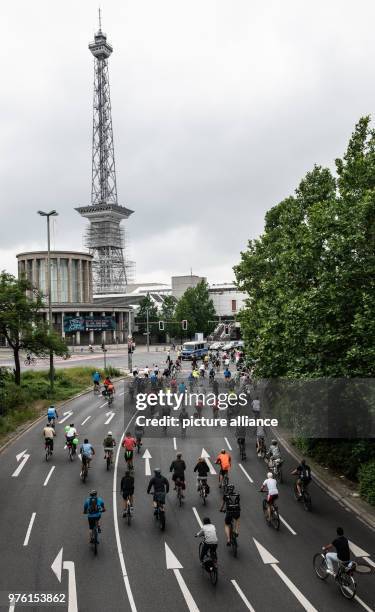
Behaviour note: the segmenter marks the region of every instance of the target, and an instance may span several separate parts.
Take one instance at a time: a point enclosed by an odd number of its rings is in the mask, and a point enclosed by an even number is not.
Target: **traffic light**
[[[165,327],[164,325],[164,321],[159,321],[158,323],[159,327],[159,331],[164,331]]]
[[[188,321],[186,320],[182,320],[182,329],[185,331],[187,331],[188,325]]]
[[[225,325],[225,334],[228,335],[229,333],[229,326],[227,325]]]

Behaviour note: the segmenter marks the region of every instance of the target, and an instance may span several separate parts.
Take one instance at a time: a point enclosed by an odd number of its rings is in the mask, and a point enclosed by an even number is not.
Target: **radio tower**
[[[90,221],[85,236],[85,244],[94,257],[93,264],[94,294],[125,292],[127,283],[131,280],[134,263],[126,260],[125,251],[125,237],[124,230],[120,225],[122,220],[127,218],[134,212],[118,204],[111,110],[108,64],[108,60],[113,50],[101,28],[101,14],[99,8],[99,28],[89,48],[94,57],[94,84],[93,119],[91,205],[74,209]]]

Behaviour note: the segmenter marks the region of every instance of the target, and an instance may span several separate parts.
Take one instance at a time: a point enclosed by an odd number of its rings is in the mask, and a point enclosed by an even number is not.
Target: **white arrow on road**
[[[73,411],[63,412],[64,418],[60,420],[59,421],[60,425],[61,424],[65,422],[71,415],[72,417]]]
[[[106,416],[109,417],[104,423],[105,425],[109,424],[111,420],[112,420],[115,415],[115,413],[113,412],[108,412],[107,411]]]
[[[26,449],[21,453],[17,454],[16,457],[17,462],[18,462],[22,459],[21,463],[19,464],[17,468],[12,475],[12,477],[18,477],[23,468],[30,457],[30,456],[31,455],[27,454],[27,449]]]
[[[373,567],[375,567],[375,564],[370,557],[370,554],[365,551],[355,544],[353,542],[349,541],[349,546],[351,551],[355,557],[362,557],[367,563]]]
[[[62,576],[62,569],[68,570],[68,612],[78,612],[77,597],[76,586],[75,569],[74,562],[68,561],[63,561],[63,547],[61,549],[53,562],[51,566],[52,571],[54,572],[59,582],[61,582]]]
[[[147,448],[142,456],[143,459],[145,459],[145,476],[151,476],[151,473],[150,460],[152,457],[148,449]]]
[[[216,475],[216,472],[209,458],[211,457],[203,447],[201,454],[201,457],[205,458],[207,464],[210,470],[210,473]]]
[[[299,590],[280,568],[278,565],[279,561],[264,547],[254,538],[252,538],[257,548],[262,560],[264,564],[269,564],[273,569],[279,576],[297,599],[304,609],[308,612],[318,612]]]
[[[175,576],[184,598],[187,606],[190,612],[200,612],[180,572],[183,567],[179,562],[172,551],[165,542],[166,561],[166,565],[167,569],[173,570]]]

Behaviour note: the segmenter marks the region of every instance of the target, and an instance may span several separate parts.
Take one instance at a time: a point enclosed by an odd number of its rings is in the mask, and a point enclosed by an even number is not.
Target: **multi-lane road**
[[[84,612],[131,610],[140,612],[211,611],[280,610],[284,612],[304,610],[315,611],[375,610],[375,533],[313,483],[311,489],[314,510],[309,514],[293,499],[291,475],[280,487],[279,506],[282,522],[279,533],[266,525],[261,508],[262,496],[258,491],[266,471],[265,463],[256,457],[253,437],[248,442],[247,461],[240,461],[233,430],[225,428],[197,428],[189,430],[185,439],[181,439],[179,429],[169,429],[166,436],[160,428],[147,427],[141,455],[135,456],[135,514],[130,528],[123,519],[119,483],[124,471],[124,458],[119,446],[114,467],[107,472],[102,451],[103,438],[110,428],[119,443],[126,429],[134,430],[135,408],[130,402],[125,382],[117,383],[116,399],[110,409],[102,398],[89,393],[66,404],[60,415],[53,459],[46,463],[41,432],[44,422],[39,422],[6,448],[0,456],[0,471],[2,498],[0,509],[1,524],[0,587],[2,609],[17,610],[19,606],[6,604],[6,593],[65,593],[67,603],[59,609]],[[358,588],[356,601],[345,601],[332,579],[322,582],[313,574],[312,559],[314,553],[333,539],[337,525],[343,526],[359,562],[370,567],[373,573],[357,576]],[[178,448],[187,463],[187,490],[183,507],[179,507],[172,487],[166,501],[166,532],[161,532],[154,520],[151,496],[145,495],[148,482],[147,465],[158,467],[169,477],[169,466]],[[219,512],[221,501],[215,459],[222,447],[232,454],[233,462],[230,478],[240,492],[242,509],[238,556],[234,558],[224,539],[224,515]],[[218,555],[219,579],[215,588],[201,568],[198,559],[198,541],[194,537],[205,515],[217,526],[219,537]],[[87,436],[97,451],[87,481],[84,485],[79,478],[80,465],[79,458],[70,463],[64,445],[64,425],[74,421],[81,442]],[[96,558],[88,542],[87,518],[83,514],[83,501],[93,486],[104,499],[107,510],[102,519],[103,531]],[[211,491],[205,508],[198,497],[193,468],[203,449],[209,455],[214,474],[210,474]],[[296,462],[285,453],[284,473],[293,470]],[[29,606],[30,610],[58,610],[53,604]],[[147,449],[151,457],[148,462],[141,457]]]

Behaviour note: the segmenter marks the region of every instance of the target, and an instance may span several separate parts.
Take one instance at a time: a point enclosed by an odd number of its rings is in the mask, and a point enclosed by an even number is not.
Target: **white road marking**
[[[13,603],[11,604],[10,604],[9,608],[9,612],[14,612],[15,608],[15,604]]]
[[[123,553],[119,531],[117,501],[118,493],[116,489],[119,458],[121,447],[121,443],[127,430],[137,413],[135,413],[129,421],[124,432],[123,433],[119,444],[117,450],[114,468],[113,483],[113,510],[115,534],[120,564],[125,587],[130,606],[132,612],[137,612],[137,610],[133,596],[125,564],[124,554]]]
[[[252,538],[257,548],[262,560],[264,564],[269,564],[272,568],[279,576],[303,607],[307,612],[318,612],[316,609],[299,590],[283,571],[282,571],[278,565],[278,560],[261,544],[254,538]]]
[[[87,417],[81,424],[82,427],[91,417],[91,415]]]
[[[203,447],[201,454],[202,457],[205,458],[207,464],[210,470],[210,473],[214,475],[216,475],[216,471],[211,462],[209,458],[210,456],[204,448]]]
[[[349,541],[349,546],[351,551],[355,557],[362,557],[370,566],[375,567],[375,564],[370,557],[370,554],[355,544],[353,542]]]
[[[34,511],[31,516],[31,517],[24,541],[23,546],[27,546],[29,542],[30,536],[34,521],[35,521],[36,514]]]
[[[238,464],[240,468],[245,475],[247,477],[251,484],[253,484],[254,481],[253,480],[247,472],[242,465],[243,464]]]
[[[52,466],[43,484],[43,486],[47,486],[47,485],[52,474],[55,469],[55,466]]]
[[[279,514],[280,521],[283,523],[292,534],[293,535],[297,535],[297,534],[287,522],[283,517]]]
[[[172,569],[173,571],[184,598],[187,606],[190,612],[199,612],[199,609],[196,604],[182,576],[180,570],[184,568],[179,562],[172,551],[165,542],[166,561],[166,565],[167,569]]]
[[[366,562],[371,566],[375,568],[375,564],[370,557],[363,557]]]
[[[65,422],[69,417],[73,415],[73,411],[63,412],[64,416],[64,418],[59,420],[59,424],[61,424]]]
[[[105,402],[98,407],[99,409],[107,405],[109,403]]]
[[[22,459],[21,463],[19,465],[12,475],[12,477],[18,477],[22,470],[25,465],[30,457],[29,453],[28,455],[27,453],[27,449],[26,449],[21,453],[17,454],[16,457],[17,462],[18,462]]]
[[[77,597],[76,583],[75,572],[75,566],[74,562],[70,561],[63,561],[63,548],[61,548],[51,566],[52,570],[56,576],[59,582],[61,582],[62,576],[62,569],[68,570],[68,612],[78,612]]]
[[[228,437],[224,437],[224,439],[226,443],[229,450],[232,451],[232,448],[227,438]]]
[[[368,612],[373,612],[375,611],[371,608],[356,595],[355,594],[354,599]]]
[[[145,459],[145,476],[151,476],[151,473],[150,460],[152,457],[147,448],[142,456],[143,459]]]
[[[174,436],[173,441],[174,450],[177,450],[177,446],[176,437],[175,438]]]
[[[251,612],[255,612],[254,608],[252,607],[250,603],[241,589],[238,585],[236,581],[237,580],[232,579],[231,582],[237,591],[242,600],[249,611],[250,610]]]
[[[115,413],[113,412],[108,412],[107,411],[106,416],[108,416],[108,418],[104,423],[105,425],[109,424],[111,420],[112,420],[115,415]]]
[[[203,526],[203,524],[198,513],[198,512],[194,506],[192,509],[198,523],[201,529]]]

